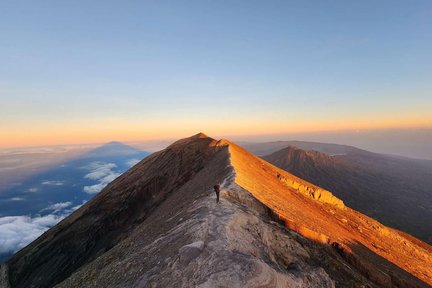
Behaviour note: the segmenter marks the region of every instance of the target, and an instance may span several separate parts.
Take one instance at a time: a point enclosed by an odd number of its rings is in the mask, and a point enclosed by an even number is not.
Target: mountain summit
[[[10,287],[123,287],[387,287],[428,287],[432,282],[432,248],[419,240],[388,227],[348,207],[330,192],[299,178],[268,163],[228,140],[216,140],[201,133],[178,141],[165,149],[147,157],[110,184],[89,202],[16,254],[1,267],[0,284],[9,282]],[[215,184],[221,185],[221,202],[216,204],[213,188]]]

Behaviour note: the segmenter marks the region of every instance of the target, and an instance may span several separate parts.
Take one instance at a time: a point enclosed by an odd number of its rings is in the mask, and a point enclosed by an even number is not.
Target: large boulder
[[[179,250],[179,259],[181,264],[186,265],[191,261],[200,255],[202,251],[204,248],[204,242],[200,240],[181,247]]]

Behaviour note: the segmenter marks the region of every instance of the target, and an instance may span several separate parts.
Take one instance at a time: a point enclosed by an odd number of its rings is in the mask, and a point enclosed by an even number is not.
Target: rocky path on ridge
[[[222,190],[220,203],[216,203],[214,193],[209,190],[197,197],[187,209],[177,212],[163,222],[175,224],[151,242],[144,240],[146,229],[139,230],[122,244],[114,248],[56,287],[74,287],[75,283],[81,283],[87,287],[197,287],[201,288],[224,287],[334,287],[336,282],[313,258],[324,257],[324,265],[335,265],[331,270],[336,278],[347,284],[337,287],[360,287],[360,283],[368,283],[367,279],[354,273],[340,263],[324,256],[324,251],[314,255],[316,248],[315,244],[305,239],[301,242],[302,237],[267,219],[268,210],[246,191],[235,185]],[[160,224],[158,230],[165,229]],[[130,275],[125,281],[124,275]],[[376,287],[371,283],[368,287]]]

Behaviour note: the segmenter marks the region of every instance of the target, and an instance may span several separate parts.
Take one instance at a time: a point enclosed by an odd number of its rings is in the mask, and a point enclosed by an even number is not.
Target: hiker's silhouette
[[[214,190],[216,194],[216,200],[217,204],[219,201],[220,187],[221,186],[217,184],[214,186]]]

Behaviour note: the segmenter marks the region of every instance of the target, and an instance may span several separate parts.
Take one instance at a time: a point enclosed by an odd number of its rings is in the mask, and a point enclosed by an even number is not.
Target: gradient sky
[[[114,140],[126,141],[191,135],[199,131],[219,135],[261,134],[370,129],[432,127],[432,1],[286,1],[0,1],[0,147],[99,142]]]

